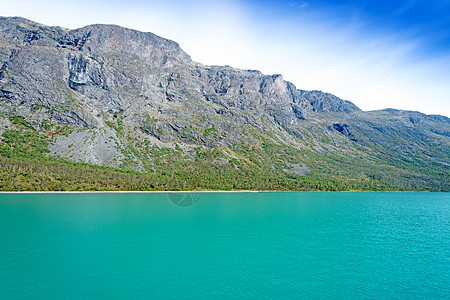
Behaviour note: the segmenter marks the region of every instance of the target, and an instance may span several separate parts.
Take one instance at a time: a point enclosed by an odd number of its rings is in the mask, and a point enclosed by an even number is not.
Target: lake
[[[286,192],[282,193],[40,193],[0,194],[0,299],[215,299],[220,298],[257,299],[316,299],[335,298],[358,299],[450,299],[450,193],[368,193]]]

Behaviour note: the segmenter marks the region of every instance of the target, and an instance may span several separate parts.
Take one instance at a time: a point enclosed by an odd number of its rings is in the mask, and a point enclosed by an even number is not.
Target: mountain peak
[[[194,61],[174,42],[155,35],[113,25],[97,24],[71,30],[43,25],[21,18],[0,18],[0,132],[10,126],[52,136],[63,129],[66,134],[60,134],[52,140],[49,153],[74,160],[143,171],[156,170],[165,166],[158,149],[178,149],[174,161],[182,160],[216,164],[235,172],[246,166],[263,174],[267,173],[275,176],[302,176],[307,173],[298,171],[312,169],[312,174],[331,170],[328,166],[343,168],[358,161],[353,157],[361,157],[365,163],[351,170],[359,173],[372,167],[370,159],[382,159],[387,156],[393,157],[402,163],[414,153],[428,149],[426,143],[444,151],[429,151],[419,159],[442,164],[448,162],[448,153],[450,130],[446,121],[412,113],[395,111],[363,112],[352,103],[325,92],[301,90],[278,74],[266,75],[254,70],[242,70],[227,66],[206,66]],[[358,173],[363,186],[368,175]],[[214,151],[214,159],[204,161]]]
[[[180,47],[178,43],[158,36],[152,33],[145,33],[115,25],[100,24],[90,25],[77,29],[71,30],[43,25],[20,17],[0,17],[0,35],[8,40],[10,44],[27,45],[35,45],[61,47],[70,47],[74,50],[95,53],[128,53],[137,56],[153,63],[160,63],[168,57],[183,63],[191,63],[191,58]]]
[[[82,41],[82,45],[79,46],[79,50],[98,53],[110,52],[131,53],[148,60],[152,59],[157,60],[162,60],[163,55],[173,57],[184,63],[192,62],[190,58],[180,47],[178,43],[158,36],[152,33],[146,32],[142,32],[114,25],[97,24],[95,25],[89,25],[82,28],[70,31],[70,34],[73,35],[75,40]]]

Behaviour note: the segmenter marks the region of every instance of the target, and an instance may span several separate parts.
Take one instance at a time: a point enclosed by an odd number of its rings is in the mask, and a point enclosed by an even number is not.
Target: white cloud
[[[300,2],[293,2],[289,3],[289,6],[294,9],[300,11],[307,8],[309,5],[309,3],[304,1]]]

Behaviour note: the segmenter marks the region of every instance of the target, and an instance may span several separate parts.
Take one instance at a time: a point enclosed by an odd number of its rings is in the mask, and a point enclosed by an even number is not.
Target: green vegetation
[[[11,123],[17,125],[21,125],[25,127],[31,128],[29,124],[26,122],[22,116],[18,116],[12,115],[14,116],[9,116],[9,119]]]
[[[112,121],[106,121],[105,123],[112,129],[116,131],[119,135],[123,135],[123,121],[119,118],[117,118]]]
[[[369,191],[450,191],[449,166],[430,160],[426,164],[422,161],[406,160],[388,150],[379,153],[379,157],[362,156],[361,152],[329,151],[325,156],[310,148],[299,149],[266,139],[259,145],[240,144],[233,147],[221,147],[211,148],[199,146],[189,153],[185,153],[178,143],[172,148],[160,148],[128,135],[120,119],[109,123],[127,142],[123,151],[125,158],[120,168],[116,168],[77,163],[61,158],[48,155],[48,145],[56,135],[68,134],[68,129],[62,126],[51,126],[56,132],[35,131],[22,117],[9,117],[13,127],[4,131],[0,144],[0,190],[7,191],[28,190],[57,191],[72,190],[76,191],[115,190],[295,190],[341,191],[346,190]],[[286,172],[290,164],[304,164],[314,170],[306,176]],[[134,171],[133,157],[139,157],[146,172]],[[212,127],[206,130],[210,135],[217,131]],[[383,157],[395,157],[389,161]]]

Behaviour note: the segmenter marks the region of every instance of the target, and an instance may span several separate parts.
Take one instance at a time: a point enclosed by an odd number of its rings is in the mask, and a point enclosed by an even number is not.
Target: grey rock
[[[213,163],[219,165],[225,165],[229,163],[229,160],[224,158],[217,158],[219,159],[214,159]]]
[[[364,155],[377,156],[380,149],[392,150],[405,155],[415,155],[427,147],[439,148],[444,157],[437,158],[448,162],[450,145],[450,119],[443,116],[428,116],[422,113],[389,109],[364,113],[351,102],[320,91],[307,91],[298,89],[280,75],[265,75],[258,71],[237,69],[227,66],[206,66],[193,61],[176,43],[151,33],[146,33],[111,25],[91,25],[73,30],[42,25],[22,18],[1,18],[0,19],[0,113],[21,116],[36,130],[43,130],[47,121],[77,130],[67,137],[60,137],[51,148],[53,154],[91,163],[118,166],[122,163],[126,146],[141,151],[131,140],[144,141],[160,147],[174,147],[176,142],[188,150],[185,155],[192,157],[195,147],[237,147],[242,144],[261,145],[265,139],[298,148],[313,149],[324,155],[331,151],[351,152],[357,149]],[[130,158],[136,162],[133,168],[142,169],[138,155]],[[105,124],[123,124],[124,132]],[[300,170],[303,166],[291,167]]]
[[[289,163],[288,161],[287,165],[291,168],[289,169],[283,169],[284,172],[295,174],[302,176],[305,176],[309,174],[312,170],[303,164],[297,164]]]
[[[355,136],[351,130],[349,125],[347,124],[333,124],[330,128],[335,130],[354,141],[358,141],[357,140]]]
[[[358,107],[349,101],[341,99],[333,95],[328,93],[324,93],[320,91],[300,91],[300,94],[306,99],[307,99],[313,108],[313,111],[320,112],[345,112],[347,113],[361,110]]]
[[[49,145],[50,155],[56,155],[69,158],[76,162],[85,162],[97,165],[107,165],[117,167],[121,165],[124,158],[124,156],[120,151],[124,146],[122,142],[118,137],[116,132],[107,127],[95,128],[97,129],[75,131],[67,136],[59,136],[54,143]]]

